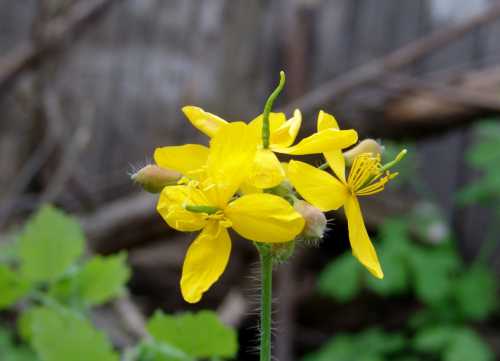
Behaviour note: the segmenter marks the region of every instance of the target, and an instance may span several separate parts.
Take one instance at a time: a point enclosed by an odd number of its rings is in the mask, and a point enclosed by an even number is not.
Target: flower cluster
[[[381,147],[374,140],[365,140],[344,154],[343,150],[357,144],[358,136],[354,129],[341,130],[333,116],[322,111],[318,115],[316,132],[295,144],[302,120],[300,110],[295,110],[290,120],[282,113],[265,112],[247,124],[243,122],[229,122],[198,107],[186,106],[182,109],[191,124],[210,138],[209,147],[197,144],[161,147],[155,150],[154,159],[156,163],[138,172],[133,178],[148,189],[161,190],[157,210],[169,226],[179,231],[199,233],[188,249],[184,262],[180,284],[183,297],[187,302],[194,303],[214,284],[226,268],[231,250],[229,228],[250,241],[274,245],[279,250],[278,244],[292,244],[299,239],[320,239],[326,228],[326,219],[323,212],[344,208],[348,224],[350,241],[354,256],[376,277],[383,278],[383,272],[365,226],[357,197],[380,193],[388,181],[397,175],[389,170],[404,154],[405,150],[393,161],[385,165],[381,163]],[[294,159],[282,164],[275,153],[291,155],[323,154],[327,162],[319,168]],[[350,167],[348,177],[345,170]]]

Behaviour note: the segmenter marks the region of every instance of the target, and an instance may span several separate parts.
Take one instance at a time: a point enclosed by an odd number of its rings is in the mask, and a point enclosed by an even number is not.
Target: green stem
[[[272,309],[272,267],[273,263],[269,245],[262,245],[258,247],[260,255],[261,269],[261,303],[260,326],[261,339],[260,340],[260,361],[271,361],[271,327],[272,319],[271,321]]]
[[[198,213],[214,214],[220,210],[218,207],[209,206],[203,205],[187,205],[186,204],[185,209],[191,212]]]
[[[263,116],[262,133],[263,148],[265,149],[269,148],[270,135],[270,131],[269,116],[273,106],[275,100],[284,88],[285,82],[285,73],[282,71],[280,71],[280,80],[278,85],[269,97],[266,102],[264,108]]]
[[[318,169],[322,170],[326,170],[329,166],[328,162],[326,162],[324,163],[319,166],[318,165]]]

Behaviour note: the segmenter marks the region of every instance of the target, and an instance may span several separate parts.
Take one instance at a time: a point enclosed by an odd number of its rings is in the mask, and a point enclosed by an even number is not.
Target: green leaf
[[[406,339],[402,334],[394,333],[387,333],[378,328],[371,328],[356,335],[356,350],[369,350],[369,354],[382,354],[384,355],[394,353],[402,350],[406,345]]]
[[[391,218],[384,221],[380,228],[379,237],[378,237],[383,244],[387,244],[391,249],[394,248],[399,249],[404,251],[411,242],[408,235],[408,223],[405,219],[401,218]]]
[[[498,201],[496,200],[500,195],[500,172],[491,172],[486,174],[482,177],[465,186],[462,190],[460,190],[456,197],[459,205],[465,205],[479,203],[488,206],[495,204]]]
[[[30,219],[21,235],[19,240],[20,244],[21,271],[28,278],[33,281],[44,282],[53,282],[65,273],[68,269],[78,258],[82,254],[84,245],[84,236],[81,228],[76,220],[51,206],[44,206]]]
[[[8,308],[14,304],[24,296],[30,289],[30,283],[25,280],[25,279],[5,265],[0,265],[0,310]]]
[[[442,246],[443,247],[429,249],[417,248],[409,255],[410,264],[412,268],[415,281],[415,290],[419,299],[430,305],[436,305],[446,300],[451,294],[453,284],[452,279],[452,275],[458,268],[460,264],[457,255],[450,247]]]
[[[28,308],[21,313],[17,320],[17,330],[20,337],[24,342],[30,343],[32,335],[32,321],[34,313],[37,308]]]
[[[443,361],[493,361],[495,357],[492,351],[489,347],[476,333],[469,329],[462,329],[456,333],[448,347],[444,353]]]
[[[318,285],[318,289],[321,294],[329,296],[340,302],[349,302],[358,294],[361,289],[362,284],[361,281],[363,275],[362,268],[352,254],[346,253],[329,263],[319,276]]]
[[[301,361],[340,361],[351,360],[356,351],[355,345],[352,340],[351,336],[343,334],[339,334],[335,336],[335,337],[319,350],[313,353],[306,355]]]
[[[473,145],[466,151],[466,161],[472,166],[479,169],[489,170],[491,165],[500,161],[500,152],[498,148],[498,143],[500,140],[500,128],[497,120],[496,123],[480,123],[476,129],[475,134],[476,138]]]
[[[19,345],[15,344],[12,336],[10,332],[2,327],[0,327],[0,360],[5,361],[38,361],[39,359],[32,350],[25,345]]]
[[[217,357],[230,358],[235,356],[238,350],[237,337],[235,331],[221,323],[214,312],[208,311],[201,311],[195,314],[191,313],[186,313],[174,316],[168,315],[158,311],[148,323],[147,328],[150,334],[157,340],[173,347],[195,358],[204,358]]]
[[[478,265],[463,273],[456,283],[455,290],[455,298],[462,313],[465,317],[474,320],[484,320],[497,306],[497,293],[495,275],[484,266]]]
[[[382,296],[399,295],[404,293],[408,288],[408,272],[406,264],[406,259],[396,250],[388,247],[385,243],[380,249],[379,254],[380,261],[382,268],[384,271],[384,278],[380,280],[373,277],[367,277],[367,287]]]
[[[77,283],[79,287],[81,296],[86,304],[91,305],[97,305],[105,303],[114,298],[118,297],[123,294],[125,285],[129,279],[131,273],[126,261],[126,254],[122,253],[117,255],[105,257],[101,256],[94,257],[84,265],[82,270],[77,276]]]
[[[386,333],[379,329],[373,328],[362,332],[358,334],[337,334],[318,351],[305,356],[302,361],[344,361],[348,360],[365,361],[382,361],[386,359],[386,356],[392,353],[401,351],[406,346],[406,340],[401,334],[392,334]]]
[[[66,310],[55,310],[45,307],[41,307],[33,311],[32,318],[32,345],[42,360],[47,361],[118,361],[119,357],[112,349],[111,345],[102,332],[96,330],[90,322],[79,315]]]
[[[7,237],[7,241],[5,242],[0,242],[0,263],[12,265],[13,264],[15,264],[18,258],[18,244],[14,241],[12,241],[10,237],[15,238],[15,237],[8,234]]]
[[[178,349],[168,344],[162,342],[156,341],[145,341],[139,345],[137,353],[136,361],[193,361],[194,359]]]
[[[414,349],[420,352],[431,354],[440,354],[448,345],[451,341],[457,331],[457,327],[451,326],[446,325],[444,326],[435,326],[427,327],[422,329],[417,333],[412,341],[412,345]]]
[[[497,121],[486,121],[478,124],[475,128],[475,132],[476,138],[473,144],[466,153],[466,160],[468,164],[475,168],[483,171],[484,173],[480,178],[475,180],[464,188],[458,195],[458,200],[460,204],[480,203],[489,206],[496,205],[496,201],[500,196],[500,168],[491,165],[500,163],[500,151],[498,144],[500,141],[500,126]]]

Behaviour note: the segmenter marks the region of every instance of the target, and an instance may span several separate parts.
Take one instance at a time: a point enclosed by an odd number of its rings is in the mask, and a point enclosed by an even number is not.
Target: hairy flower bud
[[[303,231],[300,237],[306,240],[318,240],[322,238],[326,230],[327,226],[327,220],[323,212],[317,208],[306,202],[302,200],[297,200],[294,204],[295,210],[302,215],[305,220],[305,226]]]
[[[283,263],[287,261],[293,254],[295,249],[295,241],[289,241],[291,242],[279,243],[275,243],[271,245],[271,253],[273,258],[273,262],[276,263]]]
[[[369,139],[365,139],[348,151],[344,152],[344,157],[348,166],[350,166],[354,160],[358,155],[366,153],[370,153],[375,156],[383,153],[383,146],[376,141],[372,139],[368,138]]]
[[[166,186],[175,184],[181,178],[181,174],[173,170],[162,168],[156,165],[147,165],[138,171],[131,175],[131,179],[138,184],[145,190],[151,193],[159,193]]]

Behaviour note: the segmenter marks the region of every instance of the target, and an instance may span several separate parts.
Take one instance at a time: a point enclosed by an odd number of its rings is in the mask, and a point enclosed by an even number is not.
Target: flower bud
[[[366,153],[370,153],[375,156],[379,154],[382,154],[384,149],[382,145],[381,145],[376,141],[372,139],[368,138],[363,140],[354,147],[344,153],[344,157],[348,166],[352,165],[353,161],[358,155]]]
[[[287,261],[293,254],[295,249],[295,241],[289,241],[291,242],[279,243],[275,243],[271,245],[271,253],[273,258],[273,262],[276,263],[283,263]]]
[[[323,212],[317,208],[306,202],[302,200],[297,200],[294,204],[295,210],[302,215],[305,221],[304,229],[302,233],[299,237],[301,237],[305,240],[313,241],[318,240],[322,238],[326,230],[327,226],[327,220]]]
[[[151,193],[157,193],[161,192],[164,187],[170,185],[174,185],[181,177],[180,173],[170,169],[162,168],[156,165],[147,165],[138,171],[131,175],[131,179],[138,184],[145,190]]]

